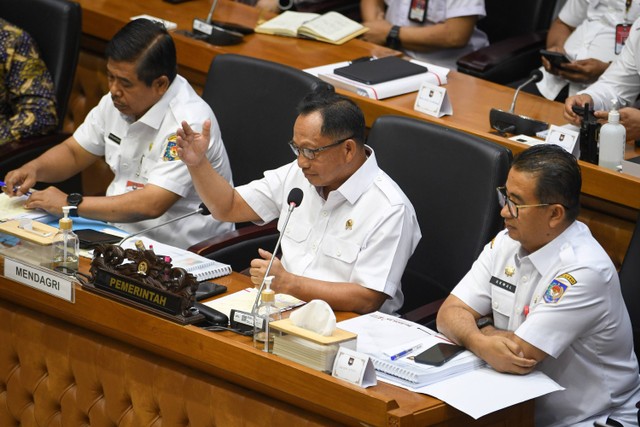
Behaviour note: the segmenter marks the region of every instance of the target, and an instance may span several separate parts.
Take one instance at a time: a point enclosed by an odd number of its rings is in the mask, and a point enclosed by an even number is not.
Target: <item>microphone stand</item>
[[[195,36],[200,36],[206,41],[214,45],[221,46],[240,44],[243,40],[243,34],[237,30],[244,30],[243,26],[230,24],[227,26],[232,28],[223,28],[220,24],[212,22],[213,13],[218,4],[218,0],[213,0],[212,6],[205,21],[196,17],[193,22],[193,32]]]
[[[191,216],[199,213],[208,216],[209,212],[205,205],[202,203],[198,209],[194,211],[172,219],[167,221],[148,228],[142,230],[138,232],[127,236],[120,240],[117,244],[119,246],[127,240],[134,237],[138,236],[147,232],[166,225],[174,222]]]
[[[292,213],[296,206],[296,203],[290,203],[286,218],[282,229],[283,231],[279,236],[273,253],[270,260],[259,288],[251,311],[255,322],[255,317],[257,314],[257,308],[260,300],[261,294],[264,289],[266,281],[270,271],[275,257],[280,245],[283,235],[288,223]]]
[[[542,78],[542,73],[536,69],[531,74],[529,78],[522,84],[517,87],[509,111],[505,111],[495,108],[490,109],[490,122],[491,128],[497,130],[499,134],[503,136],[507,133],[517,134],[523,134],[529,136],[534,136],[539,132],[548,129],[549,125],[545,122],[540,121],[525,116],[514,114],[515,105],[521,89],[532,82],[540,81]]]

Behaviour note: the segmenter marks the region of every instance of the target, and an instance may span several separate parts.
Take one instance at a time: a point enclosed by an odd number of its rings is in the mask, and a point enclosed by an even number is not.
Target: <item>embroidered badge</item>
[[[571,285],[573,285],[577,283],[576,279],[571,275],[569,273],[565,273],[558,276],[559,278],[563,278],[567,280]]]
[[[348,219],[345,224],[345,230],[352,230],[353,226],[353,221],[352,219]]]
[[[176,140],[177,139],[176,134],[171,134],[167,139],[167,144],[163,156],[163,161],[169,161],[180,160],[179,156],[178,156]]]
[[[506,266],[504,271],[506,276],[511,277],[515,274],[515,267],[511,266]]]
[[[547,303],[557,303],[562,297],[569,286],[569,284],[564,282],[566,281],[558,277],[552,281],[546,290],[543,296],[543,300]]]

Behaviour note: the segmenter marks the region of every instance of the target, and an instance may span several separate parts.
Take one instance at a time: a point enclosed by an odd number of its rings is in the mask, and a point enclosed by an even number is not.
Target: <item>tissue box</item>
[[[36,221],[21,219],[23,220],[12,220],[0,224],[0,232],[14,237],[5,236],[0,245],[0,253],[11,258],[34,265],[38,265],[50,268],[53,254],[52,245],[54,237],[59,229]]]
[[[277,321],[271,322],[270,327],[283,333],[274,337],[273,354],[296,362],[316,370],[327,372],[331,372],[336,355],[340,346],[344,346],[353,350],[356,350],[357,335],[353,333],[337,328],[331,336],[324,336],[294,325],[289,318]]]

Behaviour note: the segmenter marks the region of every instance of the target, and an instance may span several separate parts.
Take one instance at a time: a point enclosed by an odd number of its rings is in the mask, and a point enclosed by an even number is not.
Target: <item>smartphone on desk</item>
[[[562,65],[572,62],[565,54],[559,52],[551,51],[545,49],[541,49],[540,54],[549,61],[554,68],[562,68]]]
[[[196,301],[202,301],[214,296],[227,292],[227,287],[216,283],[207,281],[202,281],[204,282],[199,282],[198,289],[197,287],[195,298]]]
[[[436,366],[440,366],[453,358],[466,349],[459,345],[444,343],[438,343],[422,352],[414,357],[414,362]]]
[[[93,248],[99,244],[115,244],[119,242],[123,237],[117,236],[107,233],[91,229],[78,229],[80,230],[75,230],[75,234],[78,236],[80,248],[87,249]]]

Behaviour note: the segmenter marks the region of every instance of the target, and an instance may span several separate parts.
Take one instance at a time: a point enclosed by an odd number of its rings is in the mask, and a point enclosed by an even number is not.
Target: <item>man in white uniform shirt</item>
[[[275,258],[269,275],[275,276],[271,286],[276,292],[289,294],[306,301],[317,299],[325,300],[334,310],[364,313],[379,310],[392,314],[404,303],[400,280],[405,267],[421,236],[413,206],[397,185],[378,167],[373,150],[364,144],[365,121],[363,113],[351,100],[336,94],[330,86],[322,85],[301,102],[290,145],[298,160],[265,173],[263,178],[233,189],[210,165],[203,157],[209,126],[206,122],[202,134],[194,132],[185,122],[178,134],[179,153],[188,167],[199,194],[216,219],[235,222],[250,221],[265,223],[280,217],[278,227],[283,234],[282,243],[282,260]],[[261,248],[259,258],[252,260],[250,272],[254,283],[260,284],[272,254]],[[287,197],[292,188],[300,188],[304,195],[301,205],[293,211],[286,231],[282,230],[288,208]]]
[[[475,27],[477,20],[485,16],[485,5],[483,0],[361,0],[361,11],[363,24],[370,29],[361,38],[370,42],[404,51],[408,55],[419,60],[456,70],[456,60],[466,54],[489,45],[487,35]]]
[[[506,228],[487,245],[468,273],[454,289],[438,312],[437,328],[455,342],[465,346],[499,372],[523,374],[539,369],[567,389],[536,398],[536,427],[592,426],[594,421],[625,427],[638,425],[636,402],[640,401],[640,380],[637,357],[634,353],[630,319],[621,292],[617,273],[609,257],[584,224],[577,221],[581,181],[580,170],[575,158],[559,146],[543,144],[525,150],[514,159],[505,187],[498,188]]]
[[[568,85],[568,96],[572,96],[596,80],[620,54],[630,27],[640,15],[640,2],[628,0],[568,0],[551,26],[547,36],[547,50],[564,53],[573,62],[564,64],[560,68],[554,67],[543,57],[543,79],[536,84],[539,91],[547,99],[563,101],[566,96],[558,98],[562,90]]]
[[[576,126],[580,126],[581,117],[571,110],[573,106],[583,106],[587,103],[594,108],[596,117],[602,122],[607,121],[608,113],[613,105],[611,100],[617,100],[620,106],[620,123],[625,127],[627,140],[640,140],[640,110],[633,106],[640,94],[640,18],[634,22],[630,30],[629,36],[621,53],[600,77],[597,81],[576,95],[566,99],[565,104],[564,117]]]
[[[207,142],[205,159],[220,172],[225,180],[231,181],[230,166],[215,117],[209,106],[199,97],[184,78],[176,74],[177,67],[175,46],[171,37],[162,25],[145,19],[139,19],[130,22],[117,33],[106,47],[107,73],[110,93],[104,96],[72,137],[22,167],[6,174],[4,191],[10,195],[20,195],[38,182],[58,182],[83,170],[103,156],[115,175],[104,197],[84,197],[79,193],[66,194],[54,187],[32,193],[26,203],[27,208],[40,208],[61,217],[63,205],[75,205],[79,216],[109,222],[131,233],[139,231],[196,210],[200,202],[186,167],[177,154],[176,130],[184,120],[195,126],[209,119],[213,123],[211,137]],[[185,248],[207,237],[231,230],[233,225],[212,220],[209,216],[195,215],[184,221],[165,227],[160,227],[148,233],[149,237],[174,246]]]

